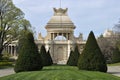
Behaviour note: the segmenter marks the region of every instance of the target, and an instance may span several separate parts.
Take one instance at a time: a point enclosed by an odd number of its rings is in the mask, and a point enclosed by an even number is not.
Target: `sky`
[[[118,23],[120,18],[120,0],[61,0],[61,7],[64,8],[68,8],[68,15],[71,19],[75,25],[76,27],[74,34],[76,37],[79,36],[80,33],[83,33],[84,40],[85,39],[87,38],[90,31],[92,30],[97,38],[100,34],[102,34],[107,29],[111,29],[115,26],[114,25]],[[33,26],[35,31],[36,31],[36,36],[40,33],[44,36],[48,35],[47,34],[45,27],[45,26],[50,19],[53,15],[53,8],[59,8],[60,6],[60,0],[13,0],[14,4],[19,8],[25,13],[25,18],[30,21],[31,25]]]

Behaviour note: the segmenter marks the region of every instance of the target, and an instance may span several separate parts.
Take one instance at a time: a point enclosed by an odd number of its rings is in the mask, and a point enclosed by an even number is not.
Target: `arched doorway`
[[[57,64],[59,64],[63,63],[64,57],[64,51],[63,47],[58,47],[57,50]]]

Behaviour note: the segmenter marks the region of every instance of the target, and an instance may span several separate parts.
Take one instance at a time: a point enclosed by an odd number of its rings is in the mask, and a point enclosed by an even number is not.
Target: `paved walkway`
[[[15,73],[13,69],[14,68],[8,68],[6,69],[0,69],[0,77],[10,75]]]
[[[108,69],[108,73],[112,74],[116,76],[119,76],[120,78],[120,66],[109,66]],[[15,73],[13,69],[14,68],[9,68],[7,69],[0,69],[0,77],[10,75]]]
[[[120,66],[109,66],[108,69],[108,73],[112,74],[116,76],[119,76],[120,78]]]

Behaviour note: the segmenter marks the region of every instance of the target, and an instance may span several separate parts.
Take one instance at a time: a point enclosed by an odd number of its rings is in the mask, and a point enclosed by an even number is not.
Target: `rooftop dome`
[[[103,33],[103,37],[110,37],[114,35],[113,31],[108,29]]]
[[[47,24],[46,28],[57,27],[62,27],[60,26],[64,27],[68,27],[75,28],[74,24],[73,23],[69,17],[68,18],[67,12],[68,8],[64,9],[60,8],[56,9],[57,8],[53,8],[54,12],[54,14],[51,18]]]

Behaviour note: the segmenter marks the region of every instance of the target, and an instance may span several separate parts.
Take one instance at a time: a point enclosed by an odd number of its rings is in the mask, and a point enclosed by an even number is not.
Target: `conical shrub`
[[[87,41],[84,49],[78,61],[78,67],[81,71],[82,70],[97,71],[106,72],[107,70],[106,60],[105,60],[104,56],[101,51],[98,45],[93,32],[91,31],[90,33]]]
[[[76,46],[73,53],[73,51],[70,52],[69,60],[68,58],[67,65],[73,66],[77,66],[78,61],[80,54],[78,50],[78,46]]]
[[[52,58],[50,54],[49,49],[47,53],[48,65],[52,65],[53,63]]]
[[[43,66],[42,67],[42,63],[40,55],[38,51],[38,49],[34,41],[33,34],[29,32],[26,32],[24,36],[20,38],[19,42],[19,46],[18,51],[19,55],[15,65],[15,69],[14,67],[15,72],[32,71],[41,70]]]
[[[73,57],[74,53],[71,49],[70,54],[70,55],[67,62],[67,65],[72,66],[74,64],[74,60]]]
[[[43,67],[44,66],[50,66],[52,63],[52,59],[48,50],[48,53],[47,53],[44,45],[42,45],[41,48],[40,53],[42,60]]]

